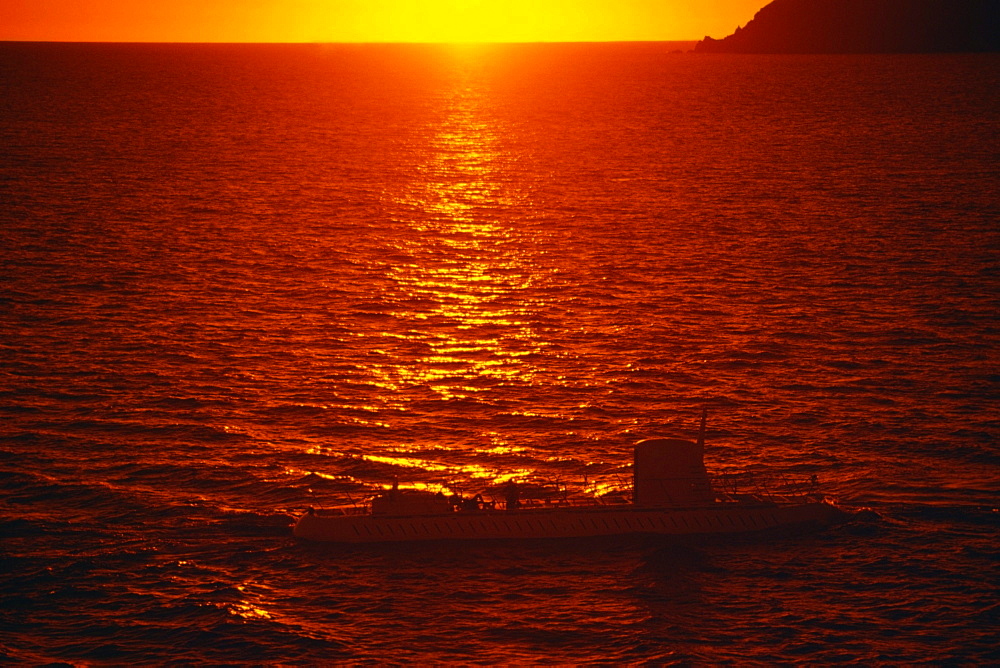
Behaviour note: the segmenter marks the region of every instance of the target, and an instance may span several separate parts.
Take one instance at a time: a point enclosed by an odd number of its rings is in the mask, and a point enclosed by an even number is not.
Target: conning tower
[[[643,440],[636,444],[634,452],[634,503],[639,506],[670,507],[688,507],[712,504],[715,500],[703,461],[706,414],[703,412],[698,442],[673,438]]]

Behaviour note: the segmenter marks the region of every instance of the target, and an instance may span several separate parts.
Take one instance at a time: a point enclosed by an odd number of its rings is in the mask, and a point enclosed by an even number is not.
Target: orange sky
[[[693,40],[708,35],[721,38],[749,20],[769,0],[0,0],[0,40],[77,41],[247,42],[404,42]]]

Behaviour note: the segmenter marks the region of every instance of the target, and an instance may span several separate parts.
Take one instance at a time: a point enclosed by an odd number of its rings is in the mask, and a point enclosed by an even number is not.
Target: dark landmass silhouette
[[[774,0],[759,11],[744,28],[737,28],[735,33],[720,40],[707,37],[696,45],[695,52],[720,53],[909,53],[1000,52],[1000,0]]]

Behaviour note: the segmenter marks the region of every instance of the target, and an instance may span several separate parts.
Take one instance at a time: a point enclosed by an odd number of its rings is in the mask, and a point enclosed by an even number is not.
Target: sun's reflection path
[[[556,269],[540,259],[537,235],[545,233],[532,221],[531,189],[521,181],[520,155],[497,108],[497,99],[477,63],[475,49],[456,52],[449,86],[439,91],[434,116],[419,140],[408,149],[406,178],[386,185],[381,202],[389,224],[396,232],[379,267],[390,288],[379,297],[380,314],[386,316],[377,340],[369,342],[365,366],[372,383],[402,406],[390,419],[406,441],[386,441],[383,446],[360,454],[372,465],[400,469],[401,484],[432,485],[463,481],[467,484],[497,485],[507,480],[531,477],[530,456],[504,444],[504,452],[497,452],[494,416],[521,411],[517,389],[542,383],[547,372],[539,365],[548,346],[540,332],[540,314]],[[414,417],[431,411],[461,427],[440,437],[410,419],[406,405],[422,402]],[[468,415],[472,411],[485,418],[480,428]],[[421,473],[406,477],[407,468]]]
[[[537,371],[526,359],[544,347],[531,322],[532,301],[527,295],[543,273],[531,260],[532,239],[515,224],[528,203],[511,176],[512,157],[504,150],[502,126],[493,116],[487,89],[472,84],[467,77],[458,77],[455,87],[443,101],[442,122],[429,130],[425,153],[407,186],[389,194],[389,204],[406,231],[398,243],[404,255],[414,261],[392,265],[387,271],[398,289],[394,319],[411,324],[409,331],[385,331],[384,336],[422,345],[423,353],[414,360],[394,360],[378,369],[383,381],[402,386],[427,386],[443,399],[468,398],[495,384],[509,382],[531,383]]]

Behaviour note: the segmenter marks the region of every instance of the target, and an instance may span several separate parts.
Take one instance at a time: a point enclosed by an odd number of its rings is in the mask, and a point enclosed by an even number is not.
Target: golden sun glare
[[[722,35],[747,22],[766,0],[527,0],[143,0],[0,0],[0,40],[55,41],[270,42],[345,42],[352,43],[391,42],[563,42],[662,40],[695,40],[706,34]]]
[[[599,19],[593,12],[586,12],[588,1],[553,0],[541,3],[536,0],[425,0],[407,3],[391,3],[384,0],[374,0],[366,7],[362,20],[378,25],[379,41],[472,43],[489,42],[574,41],[593,31]]]

